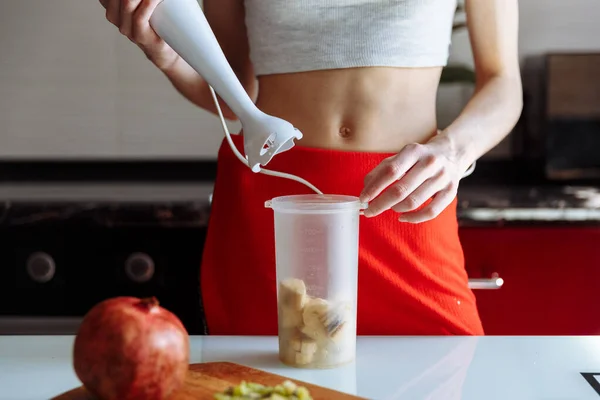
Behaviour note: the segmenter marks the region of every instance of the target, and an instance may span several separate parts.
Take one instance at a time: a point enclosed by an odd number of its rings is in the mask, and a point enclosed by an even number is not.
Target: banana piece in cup
[[[302,313],[303,312],[285,308],[280,308],[278,315],[279,320],[280,328],[285,330],[292,329],[300,329],[303,325],[302,317]]]
[[[330,307],[326,315],[322,317],[321,321],[324,325],[327,331],[328,335],[334,342],[338,342],[343,336],[344,329],[347,329],[349,323],[351,310],[351,305],[347,303],[341,303],[333,307]]]
[[[300,328],[301,332],[314,339],[319,343],[323,343],[329,339],[338,342],[343,336],[344,329],[348,326],[351,308],[349,304],[343,303],[334,307],[324,299],[315,298],[309,300],[304,308],[303,317],[304,326]]]
[[[328,333],[323,321],[327,314],[329,306],[326,300],[318,298],[312,298],[306,304],[303,311],[303,320],[304,326],[300,327],[302,333],[320,343],[325,342],[328,338]]]
[[[315,340],[311,338],[307,337],[303,335],[297,335],[291,339],[292,348],[297,352],[304,354],[313,354],[317,351],[317,346]]]
[[[311,354],[299,353],[295,353],[295,357],[294,362],[295,365],[306,365],[311,363],[313,359],[315,353]]]
[[[314,356],[317,351],[317,344],[315,340],[299,333],[298,333],[291,337],[287,343],[287,347],[284,353],[285,360],[281,360],[293,365],[304,365],[309,364],[314,361]]]
[[[280,282],[279,287],[279,294],[280,302],[284,307],[293,309],[297,310],[301,310],[306,302],[306,286],[303,280],[295,278],[291,278]]]
[[[296,327],[297,329],[303,325],[302,312],[304,306],[307,300],[305,283],[301,279],[290,278],[279,283],[279,315],[281,327],[286,328]]]

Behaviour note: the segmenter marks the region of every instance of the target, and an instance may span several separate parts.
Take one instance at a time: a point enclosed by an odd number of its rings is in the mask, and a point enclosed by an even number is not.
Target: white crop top
[[[257,75],[367,66],[418,67],[445,66],[448,59],[452,28],[457,0],[245,0],[246,24],[250,48],[250,56]]]

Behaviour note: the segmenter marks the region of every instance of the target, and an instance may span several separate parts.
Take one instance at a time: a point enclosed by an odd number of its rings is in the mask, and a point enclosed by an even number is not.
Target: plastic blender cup
[[[359,227],[359,218],[364,205],[354,196],[310,194],[278,197],[266,202],[265,206],[274,209],[278,312],[279,359],[284,363],[291,366],[307,368],[331,368],[351,362],[356,358],[356,327]]]

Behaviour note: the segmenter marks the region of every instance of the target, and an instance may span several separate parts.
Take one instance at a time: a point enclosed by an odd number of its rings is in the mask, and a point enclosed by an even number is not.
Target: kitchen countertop
[[[213,182],[111,182],[89,183],[74,182],[50,183],[13,183],[0,183],[0,225],[21,225],[43,221],[85,219],[106,225],[131,224],[152,224],[166,226],[205,226],[209,217]],[[459,187],[457,212],[460,226],[549,225],[600,225],[600,187],[590,186],[548,185],[514,185],[510,186],[474,184],[466,182]]]
[[[191,362],[231,361],[371,399],[510,400],[591,400],[600,398],[593,386],[599,386],[594,376],[583,374],[600,373],[600,337],[360,337],[358,341],[357,358],[355,363],[334,370],[301,370],[283,366],[276,360],[277,339],[273,337],[231,337],[193,336],[191,340]],[[30,400],[50,398],[80,385],[72,369],[71,352],[74,336],[0,336],[0,400]]]
[[[517,185],[509,186],[487,185],[464,185],[459,190],[457,212],[461,226],[500,225],[513,225],[517,224],[538,225],[543,224],[566,225],[600,225],[600,188],[592,186],[546,185]]]
[[[208,224],[213,187],[213,183],[181,183],[116,182],[90,183],[69,182],[55,183],[32,183],[10,183],[0,184],[0,226],[20,226],[44,223],[61,222],[82,222],[98,226],[135,226],[190,227],[204,227]]]

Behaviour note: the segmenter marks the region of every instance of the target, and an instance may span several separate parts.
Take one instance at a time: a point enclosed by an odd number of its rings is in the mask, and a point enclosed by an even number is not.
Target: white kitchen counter
[[[277,342],[275,337],[191,337],[191,362],[231,361],[372,399],[485,400],[573,400],[600,399],[599,395],[580,373],[600,373],[600,337],[492,337],[398,338],[360,337],[356,363],[334,370],[300,370],[283,366],[277,361],[276,350]],[[71,350],[74,336],[0,336],[0,400],[28,400],[47,399],[80,385],[71,367]]]

